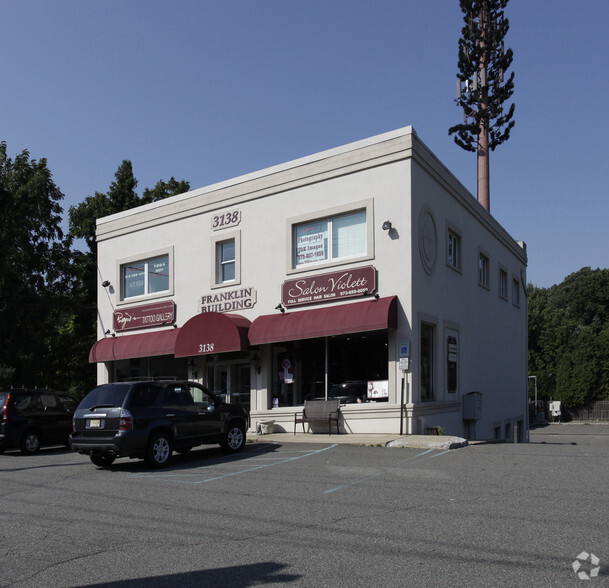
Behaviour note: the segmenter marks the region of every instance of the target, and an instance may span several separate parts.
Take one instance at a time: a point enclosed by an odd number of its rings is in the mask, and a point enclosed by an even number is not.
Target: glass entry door
[[[218,396],[224,401],[241,406],[249,413],[250,409],[250,364],[236,361],[231,362],[221,362],[209,363],[207,367],[207,386]]]

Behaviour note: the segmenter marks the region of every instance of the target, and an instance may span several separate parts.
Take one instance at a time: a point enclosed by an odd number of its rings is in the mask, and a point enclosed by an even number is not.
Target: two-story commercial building
[[[172,376],[195,379],[249,410],[253,430],[261,420],[274,419],[276,430],[290,430],[307,397],[341,397],[341,430],[347,433],[377,432],[419,434],[439,426],[448,434],[477,438],[527,439],[527,335],[526,252],[474,198],[419,139],[412,127],[407,127],[97,220],[99,279],[98,304],[98,340],[90,352],[90,362],[97,362],[99,383],[131,377]]]

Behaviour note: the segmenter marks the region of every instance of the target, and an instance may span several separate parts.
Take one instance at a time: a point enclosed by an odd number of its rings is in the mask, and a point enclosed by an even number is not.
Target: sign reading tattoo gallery
[[[376,288],[376,270],[372,265],[343,271],[306,277],[285,281],[282,286],[282,302],[286,307],[306,304],[319,303],[356,297],[360,297],[367,293],[372,293]]]
[[[126,308],[122,308],[114,311],[113,320],[113,327],[116,332],[149,327],[155,327],[172,324],[175,320],[175,303],[171,301],[166,301],[152,304]]]

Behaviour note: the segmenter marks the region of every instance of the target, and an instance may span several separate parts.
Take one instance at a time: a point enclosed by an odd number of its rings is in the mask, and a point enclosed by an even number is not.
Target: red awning
[[[261,316],[254,320],[249,331],[249,340],[251,345],[255,345],[278,342],[378,330],[397,327],[397,296],[367,300],[363,302],[283,314]]]
[[[196,315],[190,319],[180,328],[180,332],[175,343],[175,357],[183,357],[235,351],[239,351],[248,348],[248,332],[251,322],[240,315],[209,312]]]
[[[89,363],[102,362],[133,358],[166,355],[173,355],[176,341],[180,329],[175,329],[128,335],[119,335],[98,340],[92,347],[89,354]]]

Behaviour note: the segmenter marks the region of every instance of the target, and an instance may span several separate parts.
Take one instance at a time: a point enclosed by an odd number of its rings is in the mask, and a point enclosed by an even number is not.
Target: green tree
[[[140,198],[135,190],[138,183],[133,173],[132,163],[128,160],[123,160],[119,166],[107,193],[96,192],[93,196],[88,196],[80,203],[69,208],[69,225],[71,238],[83,241],[86,245],[82,251],[75,251],[73,267],[74,284],[73,295],[84,308],[96,309],[97,286],[99,277],[97,271],[96,222],[99,218],[163,199],[189,190],[189,183],[183,180],[178,182],[173,176],[167,183],[161,180],[151,189],[146,188]],[[72,321],[65,323],[63,333],[66,339],[73,341],[75,352],[73,357],[75,361],[74,370],[81,366],[85,373],[80,373],[80,379],[87,382],[89,387],[95,382],[95,369],[87,363],[89,350],[96,340],[96,314],[90,311],[74,315]]]
[[[478,200],[490,211],[489,178],[489,152],[508,139],[515,122],[513,118],[515,107],[513,102],[506,111],[504,107],[514,93],[514,72],[505,77],[513,59],[512,49],[505,49],[504,39],[509,29],[509,21],[503,14],[509,0],[460,0],[460,6],[464,16],[464,24],[458,47],[458,90],[456,102],[463,111],[465,121],[450,128],[448,133],[454,136],[454,142],[466,151],[477,152],[478,170]]]
[[[153,189],[144,189],[140,202],[142,204],[152,203],[166,198],[175,195],[187,192],[190,188],[189,183],[183,180],[182,181],[178,181],[172,176],[168,182],[159,180]]]
[[[601,399],[609,399],[609,269],[596,270],[586,267],[566,277],[562,283],[547,289],[542,289],[529,285],[529,372],[538,377],[538,385],[543,397],[563,401],[567,408],[578,407],[586,402]]]
[[[61,227],[62,208],[60,202],[64,196],[53,181],[46,159],[34,160],[26,149],[12,160],[8,155],[6,142],[0,144],[0,213],[3,222],[0,237],[0,327],[3,336],[0,351],[0,386],[27,385],[33,386],[56,385],[55,374],[47,369],[53,362],[52,342],[58,327],[69,313],[71,280],[69,270],[71,259],[69,238],[64,236]]]

